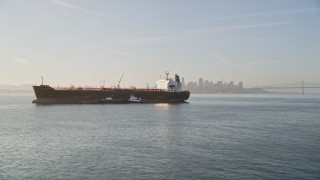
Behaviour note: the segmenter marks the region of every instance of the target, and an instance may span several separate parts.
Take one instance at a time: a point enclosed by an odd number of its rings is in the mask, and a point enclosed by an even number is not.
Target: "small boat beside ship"
[[[38,86],[33,86],[36,98],[32,103],[43,104],[93,104],[116,103],[182,103],[186,101],[190,95],[190,91],[182,91],[182,84],[180,80],[179,75],[175,74],[174,79],[168,77],[169,73],[166,73],[166,78],[156,81],[156,88],[152,89],[148,88],[143,89],[141,88],[119,88],[121,87],[107,88],[103,87],[97,88],[77,88],[73,87],[67,88],[54,88],[48,85],[43,85],[43,83]]]

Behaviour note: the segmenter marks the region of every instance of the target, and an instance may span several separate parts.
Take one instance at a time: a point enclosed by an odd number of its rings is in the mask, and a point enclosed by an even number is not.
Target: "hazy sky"
[[[106,86],[110,86],[119,80],[121,73],[125,72],[122,85],[127,86],[132,85],[144,87],[147,82],[151,86],[167,69],[173,74],[178,73],[188,81],[195,81],[200,77],[216,81],[223,79],[227,81],[233,80],[236,82],[243,81],[245,86],[282,83],[291,83],[303,80],[310,82],[320,82],[320,5],[319,0],[103,0],[0,0],[0,84],[40,84],[42,75],[45,79],[45,83],[52,85],[98,85],[101,80],[106,80]]]

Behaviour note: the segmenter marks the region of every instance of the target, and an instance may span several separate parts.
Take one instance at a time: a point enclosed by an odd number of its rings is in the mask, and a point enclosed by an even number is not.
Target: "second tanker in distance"
[[[174,79],[168,77],[168,73],[166,73],[166,78],[156,81],[156,88],[152,89],[146,88],[147,89],[135,88],[121,88],[119,87],[109,88],[102,87],[98,88],[83,88],[79,87],[59,88],[54,88],[48,85],[43,85],[43,83],[38,86],[33,86],[36,98],[32,103],[43,104],[82,104],[125,103],[181,103],[186,102],[190,95],[190,91],[182,91],[182,84],[178,75],[176,73]]]

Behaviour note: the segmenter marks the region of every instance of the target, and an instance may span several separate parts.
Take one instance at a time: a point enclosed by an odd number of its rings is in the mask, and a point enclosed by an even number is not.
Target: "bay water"
[[[178,104],[116,104],[94,105],[38,105],[30,103],[34,98],[33,94],[0,94],[0,179],[143,179],[320,179],[320,95],[191,95],[188,103]]]

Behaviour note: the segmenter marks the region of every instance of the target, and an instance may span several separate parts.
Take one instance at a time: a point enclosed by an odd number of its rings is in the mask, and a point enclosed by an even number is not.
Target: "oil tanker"
[[[132,87],[130,88],[120,88],[119,83],[117,87],[109,88],[105,88],[103,85],[99,88],[82,88],[82,87],[54,88],[48,85],[44,85],[42,80],[42,84],[38,86],[37,85],[33,86],[34,91],[37,98],[31,102],[41,104],[93,104],[116,103],[181,103],[186,102],[190,95],[190,91],[182,91],[182,84],[178,75],[176,73],[174,79],[168,77],[169,73],[166,71],[166,78],[156,81],[156,88],[151,89],[146,87],[145,89]],[[119,82],[120,84],[121,78]]]

